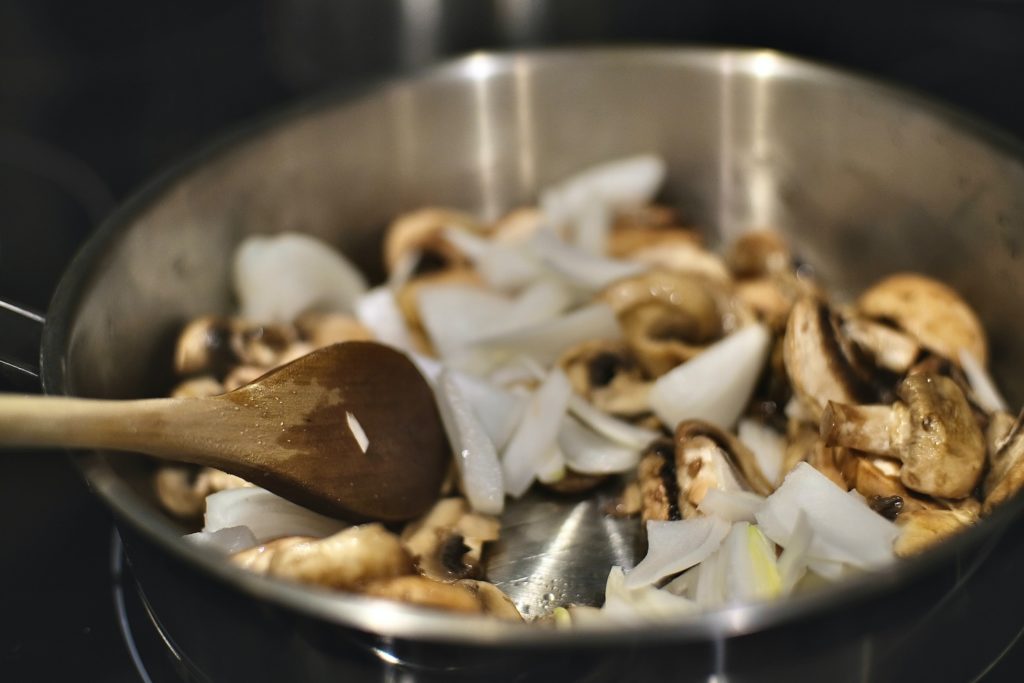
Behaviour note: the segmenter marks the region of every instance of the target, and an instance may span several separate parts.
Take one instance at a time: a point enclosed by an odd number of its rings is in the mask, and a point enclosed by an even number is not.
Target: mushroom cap
[[[909,489],[944,498],[963,498],[969,495],[978,482],[985,464],[986,450],[985,438],[962,391],[953,380],[940,375],[928,374],[913,374],[904,379],[897,389],[897,394],[908,409],[909,428],[907,432],[907,441],[900,455],[902,461],[901,480]]]
[[[763,229],[746,232],[738,237],[731,245],[726,256],[726,262],[733,274],[738,278],[756,278],[791,270],[793,266],[792,256],[788,246],[780,234],[773,230]]]
[[[429,251],[438,257],[443,267],[458,264],[466,265],[467,261],[464,255],[444,238],[443,233],[447,228],[465,229],[477,233],[482,232],[482,227],[474,217],[454,209],[439,207],[426,207],[398,216],[390,225],[385,236],[384,245],[384,255],[385,265],[389,273],[393,272],[407,254]]]
[[[435,581],[450,582],[460,579],[479,577],[482,573],[481,560],[483,543],[498,539],[500,524],[496,518],[472,512],[466,500],[458,496],[439,500],[424,516],[406,526],[401,537],[403,545],[410,555],[421,574]]]
[[[969,351],[983,366],[987,365],[988,353],[986,335],[975,313],[959,294],[948,286],[931,278],[916,273],[901,273],[883,279],[861,294],[856,305],[862,314],[869,317],[893,321],[901,328],[913,336],[925,347],[957,363],[961,349]]]

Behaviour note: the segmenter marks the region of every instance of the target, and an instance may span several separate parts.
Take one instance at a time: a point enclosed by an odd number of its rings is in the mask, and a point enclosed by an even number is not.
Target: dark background
[[[127,196],[149,177],[235,124],[325,88],[416,68],[441,57],[490,46],[651,42],[695,42],[770,47],[851,67],[928,92],[1024,137],[1024,3],[1011,0],[877,3],[598,0],[423,0],[109,1],[3,0],[0,4],[0,298],[42,309],[76,248],[114,204]],[[112,600],[109,563],[111,522],[105,510],[91,498],[64,455],[0,454],[0,523],[5,532],[0,551],[0,681],[138,681],[117,628]],[[0,316],[0,353],[31,360],[36,342],[34,326]],[[986,676],[985,681],[1024,681],[1024,648],[1017,647]],[[1024,529],[1016,528],[1003,543],[1009,548],[1024,542]],[[32,386],[9,378],[4,388]]]

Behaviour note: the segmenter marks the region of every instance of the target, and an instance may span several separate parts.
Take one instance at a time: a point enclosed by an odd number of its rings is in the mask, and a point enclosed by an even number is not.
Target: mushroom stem
[[[891,406],[879,405],[868,405],[858,406],[829,401],[822,415],[820,425],[820,435],[827,446],[840,446],[892,457],[899,457],[908,436],[906,428],[907,423],[906,406],[897,402]]]

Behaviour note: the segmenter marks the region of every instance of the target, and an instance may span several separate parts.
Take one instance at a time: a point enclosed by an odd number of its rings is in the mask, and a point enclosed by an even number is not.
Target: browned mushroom
[[[830,401],[821,419],[821,434],[827,445],[837,445],[901,459],[902,463],[900,478],[904,485],[915,491],[945,498],[962,498],[967,496],[978,482],[985,460],[985,440],[963,393],[954,381],[942,376],[929,374],[914,374],[903,380],[896,391],[900,400],[890,406],[857,406]]]
[[[392,222],[387,231],[384,244],[384,260],[389,273],[395,272],[405,257],[413,257],[417,260],[410,271],[416,275],[459,267],[468,267],[468,258],[444,237],[444,231],[450,228],[466,230],[475,233],[483,233],[483,228],[477,220],[469,215],[453,209],[434,207],[428,207],[401,215]]]
[[[959,350],[967,350],[985,367],[988,357],[987,339],[980,322],[971,307],[949,286],[923,275],[912,273],[903,273],[887,277],[864,292],[857,301],[857,309],[867,317],[891,322],[914,337],[925,347],[959,364]]]
[[[283,351],[297,339],[297,333],[292,327],[281,325],[253,325],[241,320],[216,316],[202,316],[189,323],[180,334],[176,348],[175,371],[182,376],[205,373],[222,378],[229,369],[241,364],[267,368],[274,366]]]
[[[223,384],[211,376],[206,375],[186,380],[174,388],[171,393],[171,397],[176,398],[201,398],[213,396],[221,394],[225,391]]]
[[[990,469],[985,478],[982,489],[983,495],[983,514],[990,514],[995,507],[1003,503],[1018,492],[1024,485],[1024,412],[1017,418],[1009,430],[998,442],[998,448],[989,454]]]
[[[753,230],[743,234],[732,243],[726,254],[726,262],[733,274],[739,279],[750,279],[761,278],[780,273],[787,273],[793,271],[793,261],[790,249],[780,234],[772,230]]]
[[[163,507],[174,515],[184,519],[195,519],[202,515],[205,508],[205,500],[207,496],[218,491],[251,485],[242,478],[208,467],[198,468],[192,465],[174,464],[163,464],[157,470],[154,476],[154,484],[157,497]]]
[[[491,228],[490,236],[495,242],[508,243],[522,243],[537,231],[542,221],[542,212],[536,207],[530,206],[514,209],[497,220]]]
[[[899,374],[907,373],[919,356],[921,348],[914,338],[882,323],[855,316],[848,316],[842,322],[842,331],[855,344],[870,356],[877,366]]]
[[[952,536],[968,528],[978,520],[977,513],[967,509],[920,509],[901,513],[897,519],[897,523],[900,528],[900,534],[892,547],[897,556],[903,558],[922,552],[935,544]]]
[[[589,474],[577,472],[566,466],[561,477],[550,481],[540,481],[544,488],[562,495],[578,495],[594,489],[608,479],[610,475]]]
[[[695,232],[679,228],[661,228],[641,227],[637,228],[621,228],[613,231],[609,237],[608,252],[612,256],[646,264],[657,270],[699,277],[725,286],[731,282],[729,271],[720,257],[702,246],[700,238]]]
[[[439,500],[425,516],[409,524],[402,534],[402,542],[421,574],[435,581],[450,582],[465,578],[478,578],[482,576],[481,559],[484,543],[498,539],[500,524],[496,518],[473,512],[464,498],[453,497]]]
[[[647,396],[650,386],[630,348],[626,344],[616,341],[593,340],[585,342],[567,350],[559,359],[558,364],[566,374],[574,390],[598,408],[608,413],[624,417],[632,417],[651,412]]]
[[[504,620],[521,621],[522,617],[511,601],[501,591],[491,584],[470,580],[463,580],[452,583],[443,583],[420,576],[402,576],[372,581],[365,586],[363,593],[370,596],[384,598],[425,607],[467,614],[485,614]]]
[[[238,566],[254,573],[261,574],[267,574],[272,559],[277,552],[300,544],[314,542],[318,539],[305,536],[291,536],[275,539],[249,549],[238,552],[231,556],[231,561]]]
[[[305,312],[296,319],[295,324],[302,338],[313,348],[321,348],[336,343],[351,341],[373,341],[373,333],[360,322],[351,316],[337,313]]]

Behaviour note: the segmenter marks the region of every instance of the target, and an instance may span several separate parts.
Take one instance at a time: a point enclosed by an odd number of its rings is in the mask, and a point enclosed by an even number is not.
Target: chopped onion
[[[245,526],[224,527],[216,531],[201,531],[186,535],[182,537],[189,542],[201,547],[210,548],[228,555],[231,555],[256,546],[259,542],[251,530]]]
[[[886,564],[894,559],[892,545],[898,534],[896,526],[857,500],[807,463],[801,462],[788,474],[778,489],[766,499],[764,507],[756,514],[757,522],[768,537],[785,548],[792,542],[797,519],[801,511],[805,514],[813,530],[813,536],[808,554],[810,558],[846,563],[862,568],[871,568]]]
[[[966,349],[960,349],[959,354],[959,360],[975,398],[980,406],[985,410],[991,412],[1007,412],[1007,405],[990,375],[978,359]]]
[[[646,556],[626,577],[626,587],[635,588],[651,584],[665,577],[687,569],[702,561],[718,548],[729,531],[731,524],[715,517],[699,517],[678,521],[647,521],[648,552]]]
[[[435,384],[445,366],[438,360],[424,354],[411,351],[406,351],[407,356],[417,368],[423,377],[431,384]]]
[[[546,454],[541,460],[537,468],[537,479],[543,483],[548,484],[553,484],[563,479],[566,475],[566,465],[565,458],[560,448],[556,444],[547,450]]]
[[[673,425],[687,419],[702,419],[729,430],[740,416],[749,400],[763,366],[770,344],[770,334],[763,325],[754,324],[743,328],[710,346],[693,359],[673,369],[655,381],[650,393],[651,407],[664,424]]]
[[[499,451],[505,447],[522,415],[526,402],[524,397],[503,389],[481,378],[453,370],[448,370],[460,393],[472,407],[495,447]]]
[[[572,241],[576,246],[585,252],[595,255],[604,255],[607,250],[608,236],[611,230],[613,221],[611,212],[605,204],[595,201],[580,208],[576,215]]]
[[[455,355],[481,336],[504,325],[508,318],[512,302],[509,298],[477,286],[454,284],[436,284],[422,287],[418,293],[418,309],[423,326],[442,358]]]
[[[728,491],[710,487],[698,505],[698,510],[704,514],[715,516],[728,522],[754,521],[756,512],[763,506],[765,498],[752,492],[740,490]]]
[[[550,372],[545,380],[530,398],[521,420],[502,455],[502,465],[506,493],[518,497],[526,492],[536,475],[539,466],[554,443],[572,391],[569,380],[561,370],[555,369]]]
[[[462,480],[466,496],[473,509],[486,514],[496,515],[501,513],[504,503],[504,490],[502,472],[495,447],[472,405],[461,393],[459,384],[450,371],[444,369],[438,378],[437,389],[438,407],[455,456],[455,462]]]
[[[617,260],[591,254],[576,248],[562,241],[548,230],[539,230],[530,240],[529,245],[535,255],[544,265],[571,285],[587,293],[597,292],[613,282],[642,273],[649,269],[647,265],[635,262]]]
[[[297,536],[326,537],[349,526],[344,522],[333,519],[309,510],[259,487],[244,487],[219,491],[207,496],[204,532],[214,532],[230,527],[247,526],[260,543],[286,536]]]
[[[606,619],[619,623],[641,623],[645,621],[677,618],[681,616],[695,614],[698,610],[697,605],[689,599],[646,585],[631,587],[629,583],[629,575],[625,575],[621,567],[613,566],[610,570],[605,592],[605,602],[601,610],[602,614]]]
[[[569,408],[570,412],[595,431],[620,445],[642,450],[660,435],[656,431],[634,425],[614,417],[595,407],[582,397],[575,393],[570,397]]]
[[[506,291],[517,289],[535,282],[544,275],[545,271],[540,262],[530,250],[519,244],[510,244],[492,241],[470,234],[465,231],[452,229],[446,232],[446,237],[468,255],[487,284],[496,289]]]
[[[724,604],[727,597],[726,591],[725,572],[723,567],[724,551],[720,548],[711,554],[699,565],[693,571],[697,572],[693,594],[693,598],[701,609],[708,609]]]
[[[783,594],[789,594],[807,571],[808,553],[813,535],[813,531],[806,513],[801,510],[798,514],[790,537],[789,544],[783,551],[778,559],[778,567]]]
[[[535,281],[520,292],[509,308],[508,317],[502,327],[504,331],[512,331],[554,319],[567,310],[573,302],[573,294],[562,284],[551,278],[544,278]]]
[[[755,461],[767,480],[773,484],[777,483],[781,478],[786,446],[786,438],[767,425],[756,420],[744,419],[738,423],[737,435],[741,442],[749,448],[755,457]]]
[[[622,472],[635,468],[640,460],[639,449],[626,447],[613,442],[589,429],[574,417],[568,415],[563,419],[557,438],[559,446],[564,456],[566,464],[575,471],[586,474],[610,474]]]
[[[742,521],[733,525],[722,546],[722,550],[726,559],[724,563],[725,585],[728,601],[740,601],[761,600],[775,597],[781,593],[782,586],[776,562],[775,548],[755,525]]]
[[[370,290],[358,298],[355,303],[355,315],[361,323],[371,330],[378,341],[406,351],[413,349],[415,346],[404,317],[395,298],[393,290],[386,286],[379,286]]]
[[[234,256],[233,280],[242,318],[262,322],[289,323],[306,310],[353,312],[356,301],[368,288],[361,272],[334,248],[309,235],[286,232],[271,236],[252,236],[245,239],[236,249]]]

